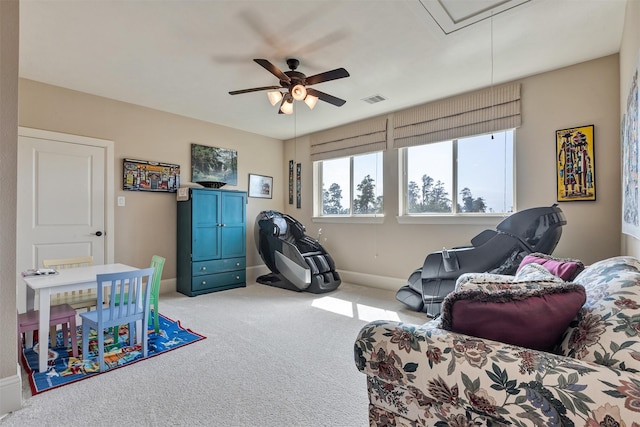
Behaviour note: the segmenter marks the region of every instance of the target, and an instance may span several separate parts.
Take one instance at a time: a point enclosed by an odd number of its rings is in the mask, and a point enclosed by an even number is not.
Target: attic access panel
[[[420,3],[427,12],[434,20],[445,34],[449,34],[462,28],[466,27],[503,12],[532,1],[533,0],[419,0]]]

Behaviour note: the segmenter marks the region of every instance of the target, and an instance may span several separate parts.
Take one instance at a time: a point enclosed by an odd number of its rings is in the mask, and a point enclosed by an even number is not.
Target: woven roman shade
[[[311,138],[311,160],[316,161],[337,158],[386,150],[387,140],[387,118],[385,117],[370,119],[338,127],[314,134]]]
[[[393,148],[400,148],[450,140],[458,138],[489,133],[519,127],[521,123],[521,100],[519,83],[510,83],[430,103],[395,113],[394,115]]]

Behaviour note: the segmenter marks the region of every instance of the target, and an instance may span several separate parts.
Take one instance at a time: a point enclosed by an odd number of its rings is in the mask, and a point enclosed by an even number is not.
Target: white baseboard
[[[337,270],[341,277],[342,281],[359,285],[366,286],[388,290],[392,290],[396,291],[401,287],[407,284],[407,279],[401,279],[397,278],[374,275],[363,273],[341,270]]]
[[[397,290],[401,287],[407,284],[407,279],[403,279],[381,276],[374,275],[343,270],[337,270],[341,277],[342,281],[359,285],[372,287],[389,290]],[[255,280],[258,276],[269,273],[271,271],[264,265],[249,267],[247,269],[247,283],[255,282]]]
[[[172,293],[177,291],[177,282],[176,278],[173,278],[169,279],[161,280],[160,285],[159,294],[168,293]]]
[[[246,276],[247,283],[252,283],[256,281],[257,277],[270,273],[269,269],[265,264],[257,266],[247,267]]]
[[[0,379],[0,420],[2,418],[11,412],[19,410],[22,406],[22,388],[21,369],[19,365],[17,365],[17,371],[16,375]]]
[[[246,267],[246,279],[247,283],[251,283],[255,282],[258,276],[266,274],[271,271],[265,265],[258,266]],[[159,294],[167,293],[172,293],[177,291],[177,282],[176,278],[167,279],[161,280]]]
[[[395,278],[341,270],[337,270],[341,277],[342,281],[359,285],[391,290],[397,290],[401,287],[407,284],[407,279]],[[246,267],[246,279],[247,283],[251,283],[255,282],[257,277],[261,275],[267,274],[271,271],[264,265]],[[162,280],[160,284],[160,294],[172,292],[176,292],[176,278]]]

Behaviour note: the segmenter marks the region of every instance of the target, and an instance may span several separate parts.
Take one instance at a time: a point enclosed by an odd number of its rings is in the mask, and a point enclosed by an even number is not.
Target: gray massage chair
[[[305,291],[313,293],[323,293],[335,290],[341,283],[341,278],[335,268],[334,261],[317,240],[306,235],[304,225],[288,215],[272,210],[259,212],[255,222],[254,233],[256,245],[261,257],[272,273],[258,277],[256,282],[269,285],[297,291]]]
[[[551,254],[559,241],[562,233],[562,226],[567,224],[563,211],[555,204],[549,207],[540,207],[528,209],[512,214],[497,225],[496,230],[485,230],[471,239],[471,245],[431,253],[426,257],[422,267],[414,271],[410,276],[406,285],[397,291],[396,298],[413,310],[424,312],[431,318],[439,315],[442,301],[454,289],[457,278],[464,273],[473,272],[486,272],[511,275],[515,273],[524,256],[534,252]]]

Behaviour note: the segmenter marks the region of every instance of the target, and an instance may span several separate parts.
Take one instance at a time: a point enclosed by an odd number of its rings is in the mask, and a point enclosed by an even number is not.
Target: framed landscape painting
[[[594,125],[588,125],[574,128],[564,129],[556,131],[557,198],[558,201],[596,201],[595,157],[594,150]]]
[[[237,157],[237,151],[228,149],[207,146],[196,144],[191,144],[191,156],[192,182],[201,183],[217,182],[232,185],[237,185],[237,168],[238,164]]]

